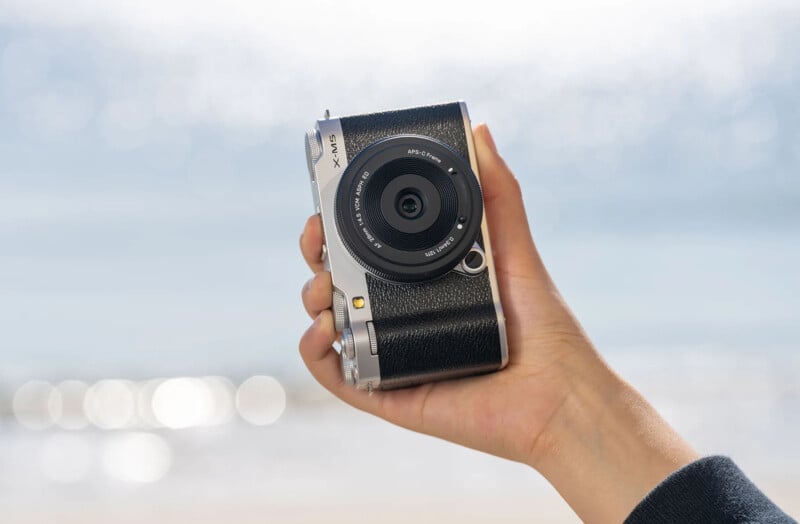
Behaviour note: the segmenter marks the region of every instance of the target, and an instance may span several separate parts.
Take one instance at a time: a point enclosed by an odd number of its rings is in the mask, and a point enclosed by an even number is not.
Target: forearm
[[[537,441],[529,463],[546,477],[585,522],[622,522],[644,496],[673,471],[697,459],[698,455],[689,446],[660,416],[639,393],[612,371],[590,346],[573,353],[558,364],[570,386],[561,406]]]

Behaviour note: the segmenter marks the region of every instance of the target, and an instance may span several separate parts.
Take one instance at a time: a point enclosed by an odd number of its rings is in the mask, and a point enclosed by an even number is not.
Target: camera
[[[393,389],[433,381],[491,372],[503,368],[508,362],[506,330],[490,246],[469,116],[464,102],[453,103],[334,118],[327,112],[306,135],[305,143],[315,209],[320,214],[324,232],[323,261],[333,281],[333,309],[336,331],[341,333],[340,354],[344,381],[361,389]]]

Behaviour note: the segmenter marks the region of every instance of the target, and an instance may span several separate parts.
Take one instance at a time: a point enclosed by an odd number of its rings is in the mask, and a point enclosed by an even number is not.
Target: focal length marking
[[[435,155],[425,150],[415,149],[408,149],[407,153],[410,155],[418,156],[435,162],[441,165],[442,160]]]

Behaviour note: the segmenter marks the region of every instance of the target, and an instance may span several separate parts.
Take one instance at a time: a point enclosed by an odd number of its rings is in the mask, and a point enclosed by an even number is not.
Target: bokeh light
[[[172,463],[172,452],[166,441],[161,437],[155,434],[143,432],[123,432],[110,435],[104,445],[102,451],[102,463],[104,471],[112,478],[126,482],[149,483],[159,481],[169,470]]]
[[[230,421],[235,413],[235,405],[234,401],[236,392],[236,388],[232,381],[225,377],[219,376],[210,376],[202,378],[211,392],[213,403],[213,408],[211,416],[208,423],[211,425],[217,425],[224,424]]]
[[[76,430],[85,428],[89,423],[84,412],[84,401],[89,387],[87,383],[79,380],[65,380],[56,385],[55,392],[60,396],[61,402],[61,411],[60,416],[55,419],[55,423],[61,428],[71,430]]]
[[[279,419],[286,407],[286,393],[280,382],[271,376],[257,375],[249,378],[240,385],[236,394],[236,405],[239,415],[246,421],[254,425],[261,426],[273,423]]]
[[[137,392],[137,412],[138,420],[141,425],[154,428],[163,427],[163,425],[156,417],[153,411],[153,396],[159,385],[163,383],[165,379],[161,378],[146,380],[138,383]]]
[[[99,381],[90,387],[86,393],[84,401],[84,407],[85,415],[92,424],[102,429],[118,429],[127,427],[135,421],[136,413],[136,394],[135,385],[132,381],[119,379],[109,379]]]
[[[209,424],[214,415],[214,400],[212,392],[207,383],[200,379],[188,377],[167,379],[157,386],[152,396],[152,410],[157,421],[167,427],[174,429],[178,429]]]
[[[278,419],[285,408],[286,397],[284,389],[276,379],[268,376],[255,376],[248,379],[238,388],[229,378],[222,376],[180,377],[147,379],[136,382],[126,379],[102,379],[91,385],[84,381],[73,379],[63,380],[55,386],[45,380],[32,380],[22,385],[16,392],[13,402],[13,411],[18,421],[27,428],[40,430],[56,425],[65,430],[79,430],[91,425],[104,430],[143,428],[161,428],[178,429],[215,426],[229,423],[238,410],[243,419],[256,425],[268,424]]]
[[[22,425],[30,429],[45,429],[51,426],[55,420],[61,416],[61,398],[59,392],[49,383],[38,379],[27,382],[17,389],[12,402],[12,408],[17,421]]]

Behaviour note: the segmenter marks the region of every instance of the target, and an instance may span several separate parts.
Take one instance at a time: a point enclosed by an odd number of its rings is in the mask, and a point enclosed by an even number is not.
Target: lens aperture
[[[398,210],[402,217],[409,219],[414,219],[421,215],[423,211],[422,203],[419,197],[411,191],[403,192],[398,199],[399,206]]]
[[[378,168],[370,178],[364,190],[364,203],[365,215],[371,230],[388,245],[403,250],[417,250],[429,247],[442,239],[451,226],[458,200],[451,182],[434,166],[424,160],[403,158],[390,161]]]

